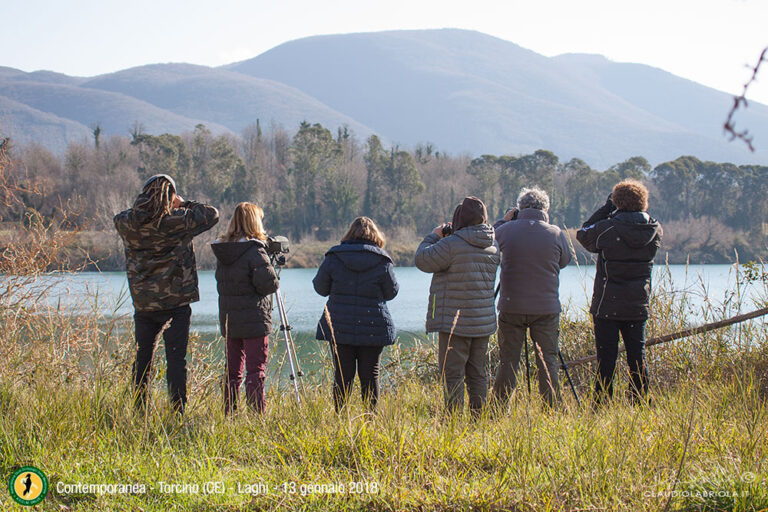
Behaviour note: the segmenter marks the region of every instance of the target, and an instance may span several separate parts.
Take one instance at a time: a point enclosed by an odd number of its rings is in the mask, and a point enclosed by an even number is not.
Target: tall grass
[[[391,348],[383,377],[384,389],[376,414],[367,413],[357,397],[341,414],[334,414],[328,377],[310,380],[300,407],[286,385],[269,387],[267,412],[261,417],[242,410],[231,419],[223,415],[221,340],[193,338],[190,344],[190,403],[183,421],[169,411],[162,354],[155,359],[151,399],[146,414],[136,414],[130,405],[130,368],[135,352],[130,319],[108,316],[96,305],[91,314],[72,316],[54,308],[3,308],[0,335],[0,463],[4,476],[27,462],[41,467],[51,479],[51,493],[41,506],[46,509],[97,510],[223,510],[268,509],[335,510],[665,510],[759,510],[768,507],[768,414],[766,410],[768,345],[765,323],[757,322],[649,349],[653,405],[636,408],[618,396],[611,404],[596,411],[587,406],[579,408],[565,390],[562,407],[546,408],[537,395],[519,388],[508,405],[490,404],[479,419],[444,414],[434,345],[428,338],[410,347]],[[659,282],[650,330],[659,333],[684,325],[687,298]],[[563,351],[573,358],[592,352],[589,322],[564,318],[562,328]],[[62,484],[144,484],[143,493],[60,492]],[[580,394],[587,399],[593,370],[586,365],[573,372]],[[712,302],[705,314],[715,316],[748,306],[734,300],[729,310]],[[329,353],[320,350],[314,365],[330,375]],[[224,493],[205,494],[204,482],[222,482]],[[256,495],[237,492],[259,482],[270,490]],[[11,499],[3,493],[0,499],[9,508]],[[281,350],[273,350],[273,361],[281,359]],[[178,487],[161,487],[161,481]]]

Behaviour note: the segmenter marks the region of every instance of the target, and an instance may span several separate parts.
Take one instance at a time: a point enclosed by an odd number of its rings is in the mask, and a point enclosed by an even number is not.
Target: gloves
[[[604,205],[597,210],[583,225],[582,227],[587,227],[592,225],[601,220],[609,218],[610,214],[615,210],[615,206],[612,201],[612,194],[609,195]]]

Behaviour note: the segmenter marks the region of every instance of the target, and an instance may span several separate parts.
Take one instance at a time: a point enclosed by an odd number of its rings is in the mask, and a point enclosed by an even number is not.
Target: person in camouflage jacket
[[[150,367],[156,339],[162,331],[166,350],[168,388],[173,408],[182,413],[186,402],[186,355],[191,313],[190,304],[199,300],[198,282],[192,241],[193,237],[210,229],[218,222],[218,211],[212,206],[185,200],[177,194],[175,182],[168,175],[155,175],[148,179],[131,209],[121,212],[114,217],[115,226],[125,245],[126,271],[134,307],[135,335],[138,347],[133,372],[136,405],[143,405],[146,401]]]

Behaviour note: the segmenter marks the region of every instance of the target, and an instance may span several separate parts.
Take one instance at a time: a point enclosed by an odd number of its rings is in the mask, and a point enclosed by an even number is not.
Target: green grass
[[[243,510],[248,509],[355,510],[663,510],[672,491],[671,510],[760,510],[768,507],[768,414],[764,395],[748,376],[706,383],[692,376],[669,389],[655,389],[651,406],[635,407],[619,399],[603,409],[577,408],[569,398],[559,410],[548,410],[535,395],[519,392],[507,406],[490,406],[479,420],[444,415],[438,385],[407,378],[385,390],[377,414],[365,413],[357,399],[341,414],[333,413],[328,386],[307,389],[301,407],[286,393],[268,395],[268,411],[262,418],[242,410],[233,418],[224,418],[215,378],[193,379],[189,409],[181,422],[168,411],[162,385],[162,372],[156,376],[153,401],[144,416],[130,409],[126,370],[67,384],[44,367],[26,380],[4,377],[0,385],[0,464],[6,476],[17,466],[30,463],[41,467],[50,478],[52,491],[43,508],[81,510]],[[74,483],[103,484],[134,483],[146,485],[146,494],[59,493],[56,486]],[[159,482],[199,487],[199,493],[163,493]],[[270,492],[258,495],[238,494],[238,485],[264,483]],[[224,494],[205,494],[204,482],[222,482]],[[9,506],[9,496],[3,492],[4,506]]]
[[[652,381],[652,405],[632,406],[622,398],[627,376],[620,374],[615,401],[595,411],[587,404],[593,375],[589,365],[572,369],[584,405],[578,408],[560,376],[564,403],[551,410],[522,386],[507,405],[490,403],[480,419],[446,415],[437,379],[434,347],[428,338],[389,348],[382,374],[382,397],[376,414],[366,413],[356,395],[341,415],[333,411],[330,393],[330,361],[321,343],[304,366],[313,369],[299,406],[280,371],[283,348],[273,343],[267,413],[260,417],[242,409],[234,418],[223,417],[221,338],[193,336],[190,345],[189,406],[182,422],[168,410],[162,349],[157,352],[152,379],[152,399],[145,415],[131,409],[129,378],[134,352],[130,319],[111,319],[97,314],[69,317],[61,311],[11,308],[0,299],[0,468],[5,479],[18,467],[30,463],[43,469],[51,481],[51,492],[39,508],[47,510],[484,510],[548,511],[619,510],[758,511],[768,509],[768,326],[758,321],[649,349],[648,358]],[[685,323],[686,300],[665,293],[662,282],[654,299],[650,335],[676,330]],[[560,327],[563,352],[572,359],[593,352],[590,323],[564,317]],[[137,484],[145,487],[138,493],[65,492],[73,484]],[[749,307],[736,301],[705,313],[713,317]],[[241,493],[246,485],[261,484],[269,491],[257,494]],[[5,490],[0,495],[2,509],[16,509]],[[161,488],[161,481],[181,489]]]

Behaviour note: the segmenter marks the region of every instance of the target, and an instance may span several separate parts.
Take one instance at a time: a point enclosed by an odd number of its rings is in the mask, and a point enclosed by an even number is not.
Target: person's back
[[[609,211],[604,218],[586,220],[582,229],[577,232],[577,240],[589,251],[598,254],[595,283],[590,311],[595,317],[625,321],[645,321],[648,317],[653,261],[661,242],[662,231],[659,223],[653,219],[645,211]]]
[[[135,308],[144,311],[165,310],[198,301],[199,297],[195,255],[192,242],[193,237],[213,227],[218,221],[218,212],[214,207],[191,201],[184,202],[182,207],[173,209],[159,219],[153,217],[152,198],[143,192],[137,198],[132,208],[116,215],[114,219],[115,226],[124,243],[126,259],[126,272]]]
[[[416,252],[415,265],[421,270],[432,274],[425,330],[438,333],[438,363],[443,384],[445,404],[452,412],[463,408],[465,381],[472,414],[479,414],[487,395],[487,350],[489,338],[496,330],[496,316],[494,304],[494,285],[499,262],[499,249],[494,237],[494,230],[489,224],[485,205],[477,197],[466,197],[454,211],[451,234],[446,236],[448,225],[440,225],[424,238]]]
[[[577,239],[586,250],[598,254],[593,294],[590,310],[593,316],[598,367],[598,377],[595,389],[595,401],[599,403],[607,396],[612,395],[619,336],[624,340],[631,378],[630,395],[634,401],[646,397],[648,390],[648,376],[645,361],[645,325],[649,314],[653,261],[661,242],[663,232],[659,223],[648,215],[648,191],[642,183],[634,180],[624,180],[616,185],[605,204],[588,219],[577,233]]]
[[[493,228],[488,223],[463,227],[442,239],[427,237],[417,251],[415,263],[420,270],[433,273],[430,290],[426,324],[427,332],[453,332],[456,336],[476,337],[489,336],[497,330],[493,297],[495,280],[499,262],[498,247],[495,241]]]
[[[217,260],[215,275],[219,297],[220,328],[223,337],[252,338],[267,336],[271,331],[271,314],[272,310],[270,296],[278,287],[278,280],[267,255],[264,243],[257,239],[244,239],[234,242],[217,241],[210,246]]]
[[[217,261],[215,275],[219,300],[219,319],[220,331],[226,342],[226,371],[225,414],[237,410],[239,389],[243,379],[243,369],[248,370],[245,379],[246,396],[249,407],[258,412],[263,412],[265,408],[264,386],[271,328],[272,306],[270,295],[278,290],[278,278],[268,258],[264,241],[267,237],[262,220],[264,216],[263,210],[255,204],[244,202],[237,205],[226,231],[211,247]]]
[[[501,224],[496,230],[496,238],[502,253],[500,279],[502,286],[498,307],[499,311],[522,314],[548,314],[559,313],[561,309],[559,298],[559,272],[571,261],[571,252],[565,235],[559,227],[549,224],[547,212],[533,208],[525,208],[518,213],[517,219]]]
[[[335,409],[339,411],[345,404],[356,374],[360,376],[362,400],[371,408],[375,408],[379,394],[379,371],[381,354],[385,346],[395,343],[396,331],[386,303],[397,295],[399,288],[395,275],[393,261],[384,248],[386,239],[371,218],[358,216],[351,224],[340,244],[333,247],[328,251],[313,281],[314,290],[322,296],[327,296],[328,300],[317,326],[316,339],[328,341],[333,355],[334,375],[333,393]]]
[[[149,374],[156,341],[161,332],[165,341],[168,388],[173,408],[182,414],[186,401],[186,356],[191,314],[190,304],[199,300],[198,281],[192,241],[193,237],[213,227],[218,221],[218,211],[212,206],[184,200],[178,195],[175,182],[168,175],[155,175],[148,179],[132,208],[114,216],[114,224],[124,243],[126,260],[126,271],[135,312],[134,317],[137,354],[133,369],[133,381],[135,390],[134,403],[140,407],[146,404]]]
[[[603,219],[591,224],[587,223],[576,235],[579,240],[586,249],[598,254],[597,270],[593,296],[590,312],[597,317],[621,320],[635,320],[644,321],[648,317],[653,261],[660,245],[661,231],[660,224],[644,212],[617,211],[609,218]]]
[[[556,226],[549,224],[548,210],[550,205],[548,194],[539,188],[523,188],[518,196],[517,209],[509,211],[503,220],[496,223],[496,236],[502,253],[498,326],[499,362],[494,388],[496,399],[505,400],[516,386],[516,375],[522,351],[526,350],[526,376],[528,371],[527,350],[527,337],[529,332],[535,348],[540,393],[548,403],[554,404],[559,396],[559,346],[558,342],[561,305],[559,299],[559,273],[571,260],[570,248],[564,233]]]
[[[398,289],[394,275],[391,257],[382,249],[367,240],[351,239],[331,248],[326,254],[325,267],[312,282],[318,294],[329,297],[327,307],[332,325],[328,325],[328,319],[321,317],[316,338],[342,344],[386,346],[394,342],[396,330],[385,302],[394,298]]]

